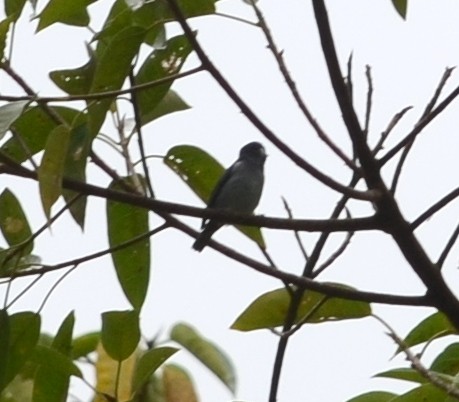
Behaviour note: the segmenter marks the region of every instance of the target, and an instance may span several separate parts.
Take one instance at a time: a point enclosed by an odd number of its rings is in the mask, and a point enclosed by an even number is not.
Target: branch
[[[182,78],[195,74],[204,70],[203,66],[199,66],[188,71],[161,78],[156,80],[133,86],[129,88],[125,89],[79,95],[59,96],[55,97],[51,96],[38,96],[34,93],[30,93],[26,96],[22,96],[0,95],[0,101],[17,101],[28,100],[35,101],[38,103],[63,102],[80,101],[87,101],[104,99],[129,94],[148,89]],[[12,69],[5,63],[0,66],[11,76]],[[14,79],[21,78],[16,74]],[[22,80],[21,80],[24,84],[26,83]]]
[[[376,156],[378,152],[382,149],[385,141],[398,123],[405,114],[407,112],[412,109],[412,106],[407,106],[393,116],[387,127],[381,134],[380,138],[378,142],[375,146],[373,150],[373,155]]]
[[[365,73],[367,80],[368,87],[366,108],[365,119],[364,129],[363,130],[365,137],[368,137],[370,121],[372,107],[373,85],[371,72],[371,68],[368,64],[366,67]]]
[[[44,265],[40,268],[31,269],[27,270],[14,272],[11,278],[12,280],[19,277],[22,277],[38,275],[44,275],[44,274],[73,266],[77,266],[90,261],[126,248],[138,242],[154,235],[169,227],[169,224],[163,224],[158,227],[140,235],[134,237],[113,247],[109,248],[78,258],[68,261],[53,265]]]
[[[142,165],[147,186],[150,197],[154,198],[154,193],[148,167],[146,160],[146,156],[143,139],[142,132],[142,126],[140,118],[140,113],[138,101],[136,92],[131,92],[131,102],[133,107],[134,113],[135,123],[135,127],[137,134],[138,140],[139,152],[141,157]],[[129,75],[129,79],[131,87],[135,86],[135,76],[132,68]]]
[[[407,261],[427,288],[429,293],[434,299],[435,307],[446,314],[455,327],[459,329],[459,301],[446,283],[438,269],[432,262],[422,246],[413,234],[409,224],[405,220],[393,196],[387,189],[380,175],[380,166],[373,157],[373,153],[369,149],[359,124],[356,114],[349,101],[349,97],[341,74],[327,13],[323,0],[313,0],[313,6],[321,40],[322,46],[334,92],[342,113],[343,119],[355,148],[368,188],[378,190],[379,196],[375,202],[377,208],[387,221],[389,228],[388,232],[393,238]],[[445,107],[444,101],[430,115],[432,119]],[[428,123],[424,118],[418,128]]]
[[[309,260],[308,259],[308,255],[303,243],[299,235],[299,231],[294,231],[294,234],[298,245],[305,261]],[[282,198],[283,204],[289,218],[289,219],[293,219],[293,216],[292,211],[287,201],[283,196]]]
[[[409,134],[389,151],[379,160],[381,167],[391,159],[410,142],[430,123],[448,107],[459,95],[459,87],[457,87],[435,108],[426,116],[420,121],[416,125]]]
[[[411,223],[411,227],[413,231],[419,227],[423,223],[426,221],[437,212],[443,208],[452,201],[459,197],[459,186],[434,204],[423,213]]]
[[[437,102],[442,90],[444,87],[454,68],[447,68],[444,73],[431,99],[428,103],[424,111],[419,120],[420,121],[429,115]],[[396,189],[402,170],[403,166],[414,143],[416,137],[412,137],[414,138],[404,147],[402,154],[398,163],[396,167],[391,187],[391,193],[395,194]]]
[[[298,91],[296,84],[286,66],[283,56],[283,52],[279,51],[262,12],[254,0],[251,4],[259,21],[259,25],[263,32],[268,43],[268,48],[274,56],[280,71],[292,95],[303,114],[314,129],[319,137],[343,162],[355,172],[359,172],[359,169],[352,160],[348,158],[342,150],[334,143],[320,126],[316,120],[312,115]]]
[[[311,232],[322,231],[332,232],[370,230],[384,230],[385,224],[376,215],[369,217],[337,220],[299,219],[294,220],[261,216],[245,215],[217,209],[200,208],[148,198],[135,194],[103,188],[64,177],[62,184],[64,188],[85,194],[121,202],[147,209],[160,214],[169,213],[202,218],[216,219],[231,224],[239,224],[276,229],[294,230]],[[37,180],[37,173],[17,164],[4,154],[0,154],[0,161],[6,164],[0,167],[0,172],[27,178]]]
[[[334,253],[332,253],[328,259],[321,264],[318,268],[314,270],[313,275],[314,278],[321,274],[321,273],[335,262],[345,251],[350,244],[352,238],[354,234],[354,232],[348,232],[348,233],[345,238],[341,245],[336,249]]]
[[[438,260],[436,264],[439,268],[440,269],[442,268],[445,261],[449,253],[453,247],[457,240],[459,236],[459,223],[448,241]]]

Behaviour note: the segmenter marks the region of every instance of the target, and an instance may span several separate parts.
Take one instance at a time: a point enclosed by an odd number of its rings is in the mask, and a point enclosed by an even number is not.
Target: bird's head
[[[244,146],[240,151],[240,159],[248,159],[258,161],[262,163],[262,165],[265,161],[267,156],[265,149],[261,143],[257,142],[251,142]]]

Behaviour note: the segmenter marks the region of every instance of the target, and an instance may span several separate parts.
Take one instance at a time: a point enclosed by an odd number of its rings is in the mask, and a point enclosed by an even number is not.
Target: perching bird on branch
[[[214,189],[209,200],[208,208],[222,209],[243,214],[251,214],[258,204],[261,197],[264,181],[263,167],[267,156],[264,148],[259,142],[252,142],[242,147],[238,160],[226,170]],[[207,245],[211,237],[219,228],[223,226],[223,223],[215,220],[203,219],[202,226],[203,230],[192,246],[195,250],[200,251]]]

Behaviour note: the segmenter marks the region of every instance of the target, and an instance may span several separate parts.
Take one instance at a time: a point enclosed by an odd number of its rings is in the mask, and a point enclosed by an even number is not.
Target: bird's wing
[[[208,208],[212,208],[215,206],[215,202],[222,189],[228,181],[234,172],[238,167],[239,161],[237,161],[227,169],[221,177],[214,188],[210,196],[207,206]],[[202,227],[204,227],[209,219],[204,218],[202,222]]]

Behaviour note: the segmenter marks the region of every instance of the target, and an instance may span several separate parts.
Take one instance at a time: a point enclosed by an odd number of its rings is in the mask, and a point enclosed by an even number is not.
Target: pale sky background
[[[354,99],[362,118],[366,97],[365,64],[372,65],[374,96],[370,135],[374,144],[394,114],[407,105],[414,106],[387,143],[387,147],[401,139],[418,119],[446,67],[459,64],[459,4],[451,0],[410,1],[407,21],[402,21],[389,0],[338,0],[326,2],[343,70],[350,52],[354,52]],[[152,239],[152,271],[150,287],[141,317],[143,334],[151,339],[159,331],[166,334],[173,323],[185,320],[228,352],[237,368],[239,383],[237,400],[259,402],[267,400],[277,338],[268,331],[245,333],[228,330],[232,322],[250,302],[262,293],[282,286],[280,282],[263,276],[208,249],[200,254],[191,250],[192,239],[171,229]],[[149,154],[164,154],[174,145],[191,144],[203,147],[226,166],[234,162],[242,145],[257,139],[268,149],[265,190],[257,212],[268,216],[285,216],[280,196],[287,198],[297,218],[327,218],[339,197],[289,162],[252,126],[205,72],[174,83],[174,88],[193,108],[162,118],[143,129]],[[372,318],[305,327],[294,336],[287,349],[278,402],[341,402],[366,391],[380,389],[398,391],[406,390],[408,383],[370,378],[373,374],[398,366],[407,366],[402,357],[391,360],[395,347],[382,326]],[[297,108],[283,82],[261,32],[252,26],[214,16],[191,20],[204,49],[238,91],[271,129],[306,159],[344,184],[350,175],[318,139]],[[350,144],[331,90],[320,47],[310,0],[271,1],[261,0],[260,6],[304,98],[314,116],[331,137],[348,152]],[[402,175],[397,198],[407,219],[414,218],[456,186],[459,107],[457,100],[419,139]],[[69,311],[76,311],[76,334],[100,329],[100,315],[103,311],[129,308],[116,279],[108,256],[81,266],[54,291],[44,310],[43,328],[53,334]],[[37,21],[27,22],[32,11],[28,5],[17,27],[13,66],[40,95],[62,94],[48,78],[47,71],[81,66],[87,59],[84,41],[90,41],[91,35],[86,29],[55,25],[34,36]],[[347,253],[318,279],[344,283],[361,289],[404,294],[422,294],[423,288],[388,236],[375,233],[356,234]],[[34,251],[48,264],[56,263],[107,248],[104,201],[89,199],[85,234],[68,216],[59,220],[48,233],[39,237]],[[149,163],[157,198],[202,207],[202,203],[161,161],[152,159]],[[304,263],[291,233],[264,229],[269,251],[281,270],[300,274]],[[435,260],[456,224],[459,207],[454,205],[422,226],[417,235]],[[208,371],[183,352],[173,358],[193,372],[202,402],[229,401],[233,398]],[[0,191],[7,186],[20,198],[34,229],[45,223],[35,182],[2,177]],[[432,310],[416,308],[375,307],[374,311],[388,321],[402,336]],[[44,279],[15,305],[15,310],[33,310],[40,304],[53,282],[63,274],[59,272]],[[256,246],[233,229],[225,227],[214,238],[263,261]],[[238,0],[224,0],[218,3],[218,11],[253,20],[252,8]],[[95,21],[90,26],[97,30],[108,12],[112,0],[100,0],[89,8]],[[450,284],[459,283],[457,246],[451,253],[444,270]],[[364,216],[373,210],[363,202],[350,203],[354,216]],[[1,73],[0,86],[2,94],[21,94]],[[90,166],[89,181],[107,186],[108,178]],[[80,381],[73,382],[72,392],[86,399],[91,393]],[[110,150],[107,159],[123,174],[124,165]],[[310,251],[317,235],[306,234],[301,235]],[[459,84],[458,72],[453,74],[446,93]],[[196,66],[196,58],[191,55],[183,70]],[[96,143],[98,153],[108,152],[106,144]],[[16,292],[29,281],[15,281]],[[168,33],[178,33],[177,24],[171,24]],[[184,219],[198,229],[198,219]],[[392,178],[390,166],[384,172],[385,178]],[[338,244],[343,235],[336,235],[331,244]],[[152,227],[160,221],[151,215]]]

